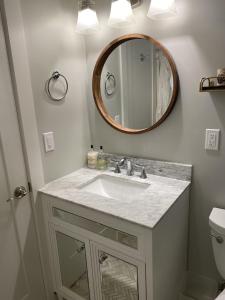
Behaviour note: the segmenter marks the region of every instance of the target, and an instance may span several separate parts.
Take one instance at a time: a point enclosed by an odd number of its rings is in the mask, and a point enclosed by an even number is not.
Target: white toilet
[[[213,249],[217,268],[220,274],[225,281],[225,209],[214,208],[211,213],[209,219],[209,224],[211,228],[211,232]],[[215,299],[218,300],[225,300],[225,290]]]

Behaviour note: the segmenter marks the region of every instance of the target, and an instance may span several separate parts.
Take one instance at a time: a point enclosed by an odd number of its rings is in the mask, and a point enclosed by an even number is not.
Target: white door
[[[16,187],[20,186],[24,186],[27,191],[28,185],[22,149],[16,109],[13,93],[6,49],[2,24],[2,20],[0,18],[0,299],[5,300],[45,300],[44,287],[40,264],[38,248],[30,201],[29,193],[20,199],[13,199],[6,201],[13,196]]]

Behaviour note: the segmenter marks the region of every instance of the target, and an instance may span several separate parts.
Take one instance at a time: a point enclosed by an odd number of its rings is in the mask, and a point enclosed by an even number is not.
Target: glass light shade
[[[150,6],[149,9],[147,16],[150,18],[155,19],[160,19],[172,17],[176,15],[177,15],[175,0],[151,0]]]
[[[94,1],[90,0],[81,0],[78,2],[79,4],[78,18],[77,21],[76,30],[78,33],[85,34],[90,34],[96,32],[99,28],[99,24],[97,14],[95,10],[94,9]]]
[[[109,18],[108,25],[114,27],[120,27],[127,26],[133,23],[134,22],[134,18],[131,4],[130,0],[112,0],[111,7],[110,17]]]

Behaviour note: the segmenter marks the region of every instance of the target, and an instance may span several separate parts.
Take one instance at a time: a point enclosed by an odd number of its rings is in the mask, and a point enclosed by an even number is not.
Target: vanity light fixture
[[[175,0],[151,0],[149,10],[147,16],[152,19],[162,19],[172,17],[176,15],[177,13],[176,7]]]
[[[112,0],[111,3],[111,8],[110,15],[108,23],[109,26],[114,27],[121,27],[129,25],[133,23],[134,21],[134,17],[130,0]]]
[[[90,34],[97,31],[99,28],[99,24],[97,14],[95,10],[95,1],[91,0],[79,0],[78,3],[78,9],[79,7],[78,13],[78,17],[77,21],[76,30],[78,33],[85,34]]]

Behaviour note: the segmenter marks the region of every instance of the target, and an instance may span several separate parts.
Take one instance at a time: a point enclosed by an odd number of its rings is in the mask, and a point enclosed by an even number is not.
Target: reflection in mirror
[[[104,105],[107,112],[116,122],[127,128],[138,129],[148,128],[154,125],[165,113],[169,107],[173,91],[173,73],[169,62],[163,51],[156,45],[145,39],[134,39],[125,42],[116,48],[108,57],[103,68],[101,78],[101,93]]]
[[[144,133],[153,129],[162,124],[171,112],[177,99],[179,84],[178,76],[175,64],[172,57],[164,46],[156,40],[149,36],[141,34],[129,34],[118,38],[113,41],[103,50],[96,63],[93,75],[93,80],[92,84],[94,100],[99,111],[104,120],[114,128],[122,132],[132,134]]]
[[[89,294],[88,273],[87,268],[86,253],[85,244],[82,242],[64,234],[60,232],[56,232],[56,236],[58,251],[59,262],[62,282],[62,285],[72,291],[83,299],[90,300]]]
[[[129,234],[107,226],[99,223],[79,216],[60,209],[54,207],[53,209],[53,213],[54,217],[58,218],[63,221],[82,228],[104,237],[125,245],[132,248],[137,249],[138,249],[138,238],[135,236]]]
[[[99,251],[99,267],[101,275],[101,284],[102,298],[105,300],[113,300],[111,299],[120,300],[120,299],[127,300],[139,300],[138,281],[138,272],[137,267],[116,257],[110,255],[104,252]]]

